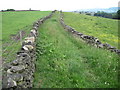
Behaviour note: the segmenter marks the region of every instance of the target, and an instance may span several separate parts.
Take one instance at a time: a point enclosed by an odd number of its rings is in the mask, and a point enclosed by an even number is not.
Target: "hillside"
[[[65,23],[76,29],[78,31],[87,35],[95,36],[96,37],[102,41],[104,43],[108,43],[118,48],[118,20],[107,19],[105,18],[91,16],[79,14],[77,13],[66,12],[65,11],[64,16]]]
[[[82,39],[72,34],[63,28],[60,22],[60,12],[56,11],[51,13],[51,15],[49,11],[45,12],[38,11],[24,12],[7,12],[3,13],[3,49],[2,53],[3,59],[8,64],[3,64],[5,68],[4,76],[9,77],[4,79],[4,80],[10,84],[6,84],[11,88],[21,87],[46,88],[116,88],[119,86],[118,79],[118,64],[120,57],[116,53],[112,53],[106,49],[97,48],[82,41]],[[109,43],[114,46],[118,47],[117,43],[118,39],[117,32],[118,34],[117,20],[114,20],[97,17],[94,17],[67,12],[64,12],[64,20],[66,24],[74,28],[80,32],[88,35],[92,35],[99,38],[103,42]],[[23,38],[22,46],[20,39],[15,40],[11,39],[11,34],[18,34],[21,29],[30,35],[26,34]],[[29,31],[33,29],[34,32]],[[3,50],[9,48],[5,51]],[[24,39],[26,37],[28,39]],[[45,16],[50,15],[51,16]],[[13,42],[13,44],[10,43]]]
[[[65,31],[61,25],[60,26],[59,17],[59,13],[57,12],[53,17],[45,22],[39,29],[39,34],[40,34],[37,41],[37,54],[36,69],[34,83],[34,87],[37,88],[111,88],[116,87],[118,86],[117,79],[117,70],[118,56],[115,54],[108,51],[96,48],[95,48],[84,43],[78,38]]]

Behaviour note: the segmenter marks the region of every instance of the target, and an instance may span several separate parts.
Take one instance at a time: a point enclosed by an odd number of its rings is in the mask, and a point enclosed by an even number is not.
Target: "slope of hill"
[[[118,62],[120,58],[116,54],[102,49],[96,48],[85,43],[81,41],[79,37],[76,37],[64,30],[65,29],[61,26],[59,21],[60,17],[59,12],[58,12],[54,14],[52,18],[44,22],[39,29],[39,36],[37,37],[36,48],[36,54],[37,58],[36,65],[36,70],[34,74],[34,81],[33,83],[35,88],[115,88],[119,86],[118,81]],[[33,22],[39,18],[45,16],[51,12],[18,12],[13,12],[5,12],[3,16],[3,35],[4,43],[13,41],[9,39],[10,34],[16,34],[21,28],[27,31],[29,31]],[[99,27],[106,28],[108,24],[109,26],[109,19],[103,19],[99,18],[98,22],[95,21],[97,17],[83,16],[79,16],[78,14],[70,13],[65,13],[65,17],[64,18],[67,24],[71,25],[78,30],[80,29],[83,32],[88,34],[90,33],[94,35],[104,34],[111,34],[115,36],[116,36],[117,31],[114,31],[112,29],[117,21],[112,22],[110,27],[108,28],[113,31],[109,32],[105,28],[105,32]],[[15,60],[12,58],[17,58],[13,56],[19,48],[20,47],[16,46],[21,44],[19,43],[16,45],[10,46],[6,53],[5,57],[8,57],[7,60]],[[96,34],[96,30],[91,27],[95,25],[96,28],[99,28],[97,32],[99,31],[99,34]],[[105,21],[104,25],[101,21]],[[19,77],[15,77],[18,81]],[[25,29],[24,26],[29,26]],[[109,35],[105,37],[110,38]],[[11,51],[14,49],[16,51]],[[17,69],[21,71],[18,67]],[[117,39],[115,38],[117,37],[112,37],[113,38]],[[82,25],[79,27],[77,26]],[[90,28],[87,30],[85,29]],[[32,78],[27,78],[30,79]]]
[[[104,43],[108,43],[118,48],[118,20],[106,19],[107,18],[96,17],[85,15],[80,14],[76,13],[66,12],[64,14],[64,19],[66,23],[67,24],[74,28],[80,32],[85,34],[88,35],[94,36],[98,38],[99,39]]]
[[[118,56],[114,53],[109,53],[111,52],[101,49],[95,48],[84,43],[78,38],[65,31],[61,25],[60,26],[59,17],[59,13],[57,12],[52,18],[48,20],[41,26],[39,30],[39,34],[40,34],[37,41],[37,54],[36,69],[34,83],[34,87],[37,88],[111,88],[116,87],[118,86],[117,75]]]

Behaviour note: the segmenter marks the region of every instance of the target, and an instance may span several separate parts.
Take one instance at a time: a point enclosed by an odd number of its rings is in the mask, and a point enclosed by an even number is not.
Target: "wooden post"
[[[20,31],[20,43],[22,46],[22,31]]]

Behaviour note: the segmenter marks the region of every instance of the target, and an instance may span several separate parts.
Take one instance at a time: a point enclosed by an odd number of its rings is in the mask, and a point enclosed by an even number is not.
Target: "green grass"
[[[8,41],[10,37],[10,34],[16,34],[18,31],[23,29],[28,26],[28,27],[32,25],[32,23],[41,18],[49,14],[51,12],[47,11],[22,11],[20,12],[3,12],[2,15],[2,35],[3,41],[7,41],[6,40]]]
[[[11,39],[11,35],[14,34],[16,35],[21,30],[25,31],[26,33],[25,37],[27,37],[27,34],[31,32],[30,31],[32,28],[33,22],[34,22],[43,17],[49,14],[51,12],[49,11],[22,11],[18,12],[2,12],[2,41],[3,49],[2,47],[3,51],[7,46],[7,50],[4,52],[3,53],[3,59],[4,57],[8,60],[5,62],[8,62],[15,59],[15,55],[16,53],[20,48],[21,47],[20,42],[19,40],[15,41]],[[8,46],[12,41],[13,43],[13,44],[9,46]],[[23,38],[24,40],[24,37]]]
[[[89,35],[94,36],[98,38],[104,43],[108,43],[118,48],[118,20],[109,19],[105,18],[98,17],[85,15],[77,13],[65,12],[64,15],[64,20],[67,25],[69,25],[74,28],[78,31],[87,35]]]
[[[118,86],[118,67],[118,62],[119,58],[115,53],[111,53],[108,51],[101,49],[95,48],[84,43],[78,38],[65,31],[59,22],[59,15],[57,12],[52,18],[48,20],[40,27],[39,32],[40,34],[37,40],[37,56],[36,67],[36,71],[34,74],[35,78],[34,79],[34,88],[114,88]]]

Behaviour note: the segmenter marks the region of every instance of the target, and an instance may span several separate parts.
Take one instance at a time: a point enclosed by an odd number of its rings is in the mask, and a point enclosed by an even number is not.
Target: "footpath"
[[[117,70],[118,58],[115,54],[102,49],[96,48],[87,44],[83,42],[77,37],[66,31],[64,29],[60,23],[60,13],[56,12],[53,16],[44,23],[41,26],[38,31],[39,31],[39,36],[37,39],[37,49],[36,47],[37,53],[36,70],[34,74],[34,83],[33,83],[35,88],[98,88],[107,87],[105,88],[113,87],[117,87],[118,83],[117,79]]]

